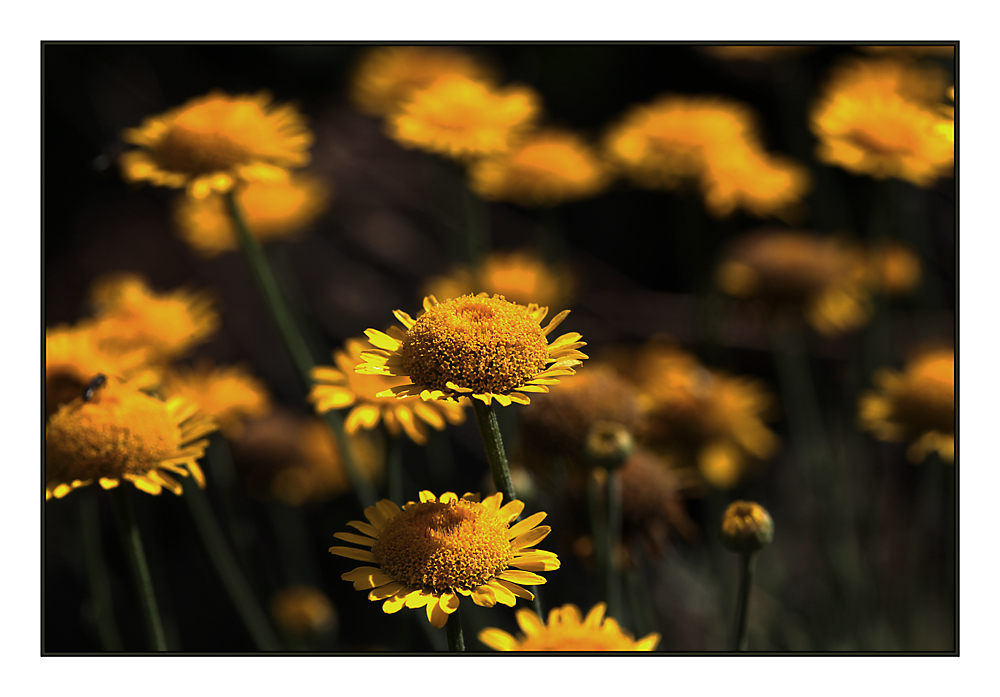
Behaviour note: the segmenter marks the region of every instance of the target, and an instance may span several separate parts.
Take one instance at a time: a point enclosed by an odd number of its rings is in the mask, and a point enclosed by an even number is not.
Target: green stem
[[[465,652],[465,647],[464,638],[460,614],[460,609],[456,609],[449,617],[445,626],[449,651],[454,652]]]
[[[481,436],[483,440],[495,487],[504,495],[505,503],[517,499],[514,489],[493,404],[488,405],[477,399],[471,399]]]
[[[114,617],[109,576],[101,546],[98,501],[96,487],[86,487],[79,499],[81,518],[81,527],[91,601],[94,609],[94,620],[101,646],[104,651],[122,651],[122,645]]]
[[[122,537],[131,572],[139,596],[144,624],[149,642],[154,651],[167,651],[167,645],[148,566],[146,560],[141,537],[129,493],[122,485],[112,491],[112,497],[117,521]]]
[[[236,559],[225,539],[207,500],[205,492],[194,482],[185,481],[183,498],[187,504],[197,532],[211,563],[259,651],[279,651],[280,646],[250,586],[239,567]]]
[[[606,548],[605,557],[606,562],[605,573],[606,600],[607,604],[607,615],[622,620],[621,581],[620,571],[616,551],[620,541],[622,521],[621,508],[621,478],[617,467],[609,472],[607,487],[607,525],[605,539]]]
[[[748,647],[747,622],[747,612],[755,562],[755,554],[739,554],[740,566],[739,585],[737,593],[737,599],[732,642],[732,651],[747,651]]]
[[[312,370],[315,365],[307,344],[298,329],[280,291],[279,285],[258,241],[249,232],[233,191],[225,193],[226,205],[244,253],[269,312],[276,325],[294,364],[304,389],[308,391],[312,381]],[[377,499],[376,492],[359,466],[346,435],[342,418],[339,412],[329,411],[324,416],[334,434],[347,474],[362,507],[373,506]]]

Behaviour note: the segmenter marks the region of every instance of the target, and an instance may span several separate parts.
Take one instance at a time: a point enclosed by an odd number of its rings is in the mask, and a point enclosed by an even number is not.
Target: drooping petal
[[[341,546],[334,546],[329,548],[330,553],[364,562],[378,563],[378,561],[374,556],[371,551]]]

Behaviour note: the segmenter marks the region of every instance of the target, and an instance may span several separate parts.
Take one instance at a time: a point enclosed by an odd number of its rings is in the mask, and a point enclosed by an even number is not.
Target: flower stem
[[[312,380],[311,373],[315,364],[307,344],[297,327],[281,293],[278,283],[258,241],[250,234],[233,192],[229,191],[225,195],[226,204],[245,256],[270,314],[273,319],[291,357],[304,389],[308,391]],[[328,411],[324,416],[335,436],[344,466],[360,504],[364,507],[374,505],[377,499],[375,490],[359,466],[345,434],[343,419],[338,411]]]
[[[97,496],[98,492],[95,487],[86,487],[79,498],[81,517],[81,527],[91,601],[94,609],[94,620],[101,646],[104,651],[122,651],[122,645],[114,617],[110,586],[109,576],[101,546],[98,501]]]
[[[517,499],[513,485],[505,452],[493,404],[488,405],[477,399],[473,399],[472,404],[481,436],[483,440],[495,487],[498,491],[503,492],[505,503]]]
[[[461,622],[460,609],[456,609],[449,617],[445,625],[449,651],[454,652],[465,652],[464,636]]]
[[[138,526],[129,493],[122,485],[111,491],[117,522],[121,533],[126,554],[142,607],[142,616],[149,642],[154,651],[167,651],[167,646],[163,628]]]
[[[185,481],[183,498],[187,504],[199,536],[211,563],[259,651],[279,651],[280,646],[250,586],[239,567],[236,558],[226,542],[218,523],[210,508],[205,494],[196,483]]]
[[[609,616],[620,618],[622,609],[621,588],[621,579],[618,556],[616,550],[620,542],[622,521],[621,517],[621,480],[618,468],[613,468],[609,473],[607,485],[607,524],[605,538],[606,549],[605,556],[606,563],[605,572],[605,580],[607,611]]]
[[[732,642],[732,651],[747,651],[748,647],[747,622],[747,613],[756,555],[752,554],[739,554],[740,572]]]

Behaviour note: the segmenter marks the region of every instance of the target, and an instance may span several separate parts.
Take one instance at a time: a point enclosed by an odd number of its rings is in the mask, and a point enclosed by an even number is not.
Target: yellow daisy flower
[[[716,284],[724,292],[735,297],[760,299],[773,309],[800,312],[812,326],[824,334],[834,334],[855,329],[867,321],[870,311],[870,290],[868,284],[868,268],[863,250],[839,239],[786,230],[763,229],[748,234],[736,240],[725,253],[716,271]]]
[[[193,368],[174,367],[165,373],[161,385],[162,394],[167,397],[180,397],[199,406],[202,411],[216,419],[223,434],[228,438],[238,437],[242,431],[244,420],[248,417],[267,413],[271,407],[269,391],[263,382],[252,376],[247,369],[239,366],[229,366],[217,367],[207,360],[202,360]]]
[[[204,476],[196,460],[204,455],[209,440],[195,440],[217,429],[212,418],[200,414],[197,407],[178,398],[161,401],[138,390],[134,385],[110,376],[101,387],[96,382],[89,399],[82,397],[62,406],[49,420],[45,434],[46,498],[61,498],[76,488],[90,484],[96,479],[104,489],[115,488],[124,478],[146,493],[158,495],[164,487],[178,496],[184,489],[172,475],[186,476],[190,473],[201,487],[205,486]]]
[[[577,349],[586,345],[579,333],[567,333],[549,344],[546,338],[569,314],[569,310],[562,311],[542,329],[540,323],[548,313],[547,307],[517,305],[500,296],[482,294],[464,296],[439,303],[433,295],[424,298],[424,311],[415,319],[398,309],[393,313],[407,331],[392,326],[387,334],[370,328],[365,332],[375,349],[361,353],[365,362],[355,368],[359,373],[410,378],[412,382],[380,392],[377,396],[395,395],[400,398],[418,394],[423,400],[475,398],[490,406],[494,399],[504,407],[514,402],[527,405],[531,401],[525,392],[548,392],[548,385],[559,384],[559,378],[575,374],[574,367],[588,357]]]
[[[929,452],[937,451],[945,462],[954,462],[955,399],[954,388],[955,373],[954,352],[949,349],[935,349],[922,352],[909,361],[901,373],[887,368],[876,372],[875,379],[876,389],[865,393],[859,400],[859,422],[862,429],[871,432],[878,439],[888,441],[913,441],[907,452],[910,461],[921,462]]]
[[[108,353],[119,356],[139,349],[148,350],[148,360],[155,364],[167,363],[183,355],[214,332],[220,320],[210,298],[205,293],[195,293],[181,289],[162,294],[154,292],[139,275],[121,273],[104,276],[93,285],[92,298],[98,312],[94,330],[98,347]]]
[[[406,147],[419,148],[459,159],[505,152],[520,133],[529,128],[540,110],[539,99],[530,88],[515,86],[496,88],[489,83],[450,74],[436,80],[425,89],[418,91],[391,116],[388,123],[390,135]]]
[[[285,180],[273,181],[251,181],[235,192],[250,233],[263,243],[291,237],[307,228],[327,209],[331,195],[331,189],[316,177],[305,174],[295,174]],[[223,197],[215,194],[204,198],[180,197],[174,212],[175,225],[181,238],[201,256],[207,258],[215,256],[222,252],[238,249],[240,245]]]
[[[930,186],[936,179],[953,174],[954,144],[939,127],[941,120],[939,114],[944,88],[940,74],[895,61],[870,61],[847,64],[835,73],[815,105],[811,115],[812,130],[820,139],[817,155],[824,162],[840,166],[852,172],[881,179],[892,177],[904,179],[918,186]]]
[[[523,609],[517,611],[516,618],[519,626],[523,633],[516,638],[505,631],[495,628],[485,629],[477,636],[482,643],[498,651],[530,651],[534,652],[557,651],[589,652],[606,651],[654,651],[660,640],[660,634],[652,633],[636,641],[611,617],[605,618],[606,604],[599,603],[590,610],[585,618],[577,606],[570,604],[550,610],[547,625],[533,610]]]
[[[329,632],[336,624],[337,618],[335,609],[327,595],[317,588],[309,586],[289,586],[279,591],[273,598],[270,605],[270,613],[278,627],[290,635],[307,637]]]
[[[424,294],[439,297],[453,298],[462,295],[480,292],[501,295],[513,302],[524,305],[534,302],[547,307],[565,305],[572,299],[574,279],[570,271],[565,267],[548,264],[532,252],[522,250],[509,252],[491,252],[483,262],[477,275],[481,287],[476,288],[469,267],[457,267],[446,276],[434,277],[427,283]]]
[[[140,148],[121,155],[123,177],[128,181],[149,181],[155,185],[178,188],[185,187],[193,197],[202,198],[214,191],[222,193],[232,190],[239,181],[273,181],[287,178],[287,168],[305,166],[309,160],[308,149],[314,139],[297,110],[290,105],[274,106],[267,92],[250,95],[231,96],[220,92],[213,92],[158,116],[147,118],[139,128],[125,130],[123,140]]]
[[[377,396],[386,390],[406,383],[405,378],[356,373],[354,368],[364,361],[363,352],[370,348],[365,340],[358,338],[345,341],[345,350],[337,350],[333,356],[337,368],[321,366],[313,369],[314,384],[310,396],[318,413],[353,406],[345,422],[346,433],[355,434],[361,429],[374,429],[382,420],[391,436],[397,437],[403,432],[416,443],[423,445],[427,442],[428,425],[442,431],[448,423],[458,425],[465,420],[463,404],[442,400],[427,402],[416,399],[399,400],[394,396]]]
[[[919,285],[922,274],[922,266],[919,258],[911,248],[895,240],[891,240],[874,246],[867,252],[867,263],[870,286],[884,294],[894,296],[907,294]]]
[[[354,73],[350,87],[350,100],[362,111],[375,116],[386,116],[397,110],[415,92],[426,88],[438,78],[451,75],[477,80],[486,80],[492,78],[492,71],[468,54],[454,48],[434,46],[390,46],[370,49],[363,56]]]
[[[347,524],[364,534],[335,533],[335,538],[360,545],[366,549],[337,546],[329,548],[331,553],[374,565],[360,567],[342,575],[342,579],[353,582],[356,590],[371,590],[368,596],[371,601],[384,601],[382,608],[385,613],[394,613],[405,607],[413,609],[424,607],[429,621],[436,627],[444,627],[451,613],[458,609],[461,596],[470,597],[475,604],[489,608],[498,603],[513,607],[518,597],[531,601],[535,596],[520,585],[542,585],[547,579],[533,572],[559,569],[560,563],[555,553],[530,549],[547,536],[551,528],[537,525],[547,516],[544,512],[536,513],[511,526],[525,506],[523,502],[514,499],[501,508],[502,493],[493,494],[481,502],[478,494],[465,493],[461,498],[450,491],[438,497],[428,491],[420,491],[419,502],[409,502],[401,508],[387,499],[364,510],[368,522],[352,521]]]
[[[552,129],[527,134],[508,151],[473,163],[469,172],[471,189],[485,199],[507,201],[529,207],[554,205],[595,195],[605,187],[609,180],[605,165],[589,145],[573,133]]]
[[[725,218],[739,208],[756,217],[774,216],[787,220],[801,217],[804,207],[803,198],[809,187],[809,177],[806,169],[787,159],[769,155],[755,147],[735,145],[725,151],[716,153],[706,160],[702,183],[706,206],[710,214],[718,218]]]

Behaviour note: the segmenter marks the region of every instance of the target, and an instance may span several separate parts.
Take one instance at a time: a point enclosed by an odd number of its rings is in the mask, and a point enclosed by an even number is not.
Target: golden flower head
[[[595,195],[605,187],[609,180],[605,165],[589,145],[576,135],[560,130],[549,129],[534,132],[524,136],[507,152],[479,160],[472,165],[469,173],[471,189],[485,199],[506,201],[529,207],[550,206]]]
[[[153,184],[178,188],[186,187],[193,197],[202,198],[213,192],[230,192],[239,181],[284,180],[290,167],[302,167],[309,162],[308,149],[314,139],[298,111],[290,105],[275,106],[266,92],[250,95],[231,96],[220,92],[213,92],[158,116],[147,118],[139,128],[125,130],[125,141],[140,147],[123,155],[121,159],[124,178],[129,181],[149,181]]]
[[[504,631],[496,628],[488,628],[481,631],[478,637],[483,644],[499,651],[525,651],[534,652],[557,651],[589,652],[604,651],[654,651],[660,640],[660,634],[653,633],[635,641],[613,618],[605,617],[606,604],[599,603],[590,610],[585,618],[577,606],[569,604],[550,610],[547,625],[533,610],[523,609],[516,612],[517,622],[523,634],[515,637]]]
[[[736,297],[759,299],[774,309],[800,311],[816,329],[827,335],[858,328],[867,320],[870,310],[870,294],[866,261],[863,250],[838,238],[814,235],[796,231],[764,229],[747,234],[730,245],[716,271],[716,283],[721,290]]]
[[[728,550],[745,555],[754,554],[770,544],[774,534],[774,527],[772,519],[768,511],[755,502],[735,501],[727,509],[723,515],[720,532],[720,541]]]
[[[585,345],[579,333],[567,333],[549,344],[546,337],[569,315],[568,309],[561,312],[543,328],[539,326],[549,310],[533,303],[526,306],[511,303],[501,296],[481,294],[458,297],[441,303],[432,295],[424,299],[424,311],[415,319],[398,309],[394,314],[407,330],[391,327],[388,334],[371,328],[365,332],[375,349],[361,353],[366,362],[355,368],[359,373],[410,378],[412,382],[380,392],[377,396],[395,395],[400,398],[418,394],[423,400],[475,398],[490,406],[494,399],[503,406],[531,403],[525,392],[546,392],[563,377],[576,374],[574,368],[588,357],[577,349]]]
[[[154,292],[141,277],[133,274],[119,273],[106,276],[98,280],[92,288],[92,298],[97,310],[96,324],[94,330],[97,344],[100,349],[115,356],[141,349],[147,350],[149,363],[164,364],[182,356],[192,347],[210,336],[217,329],[219,318],[212,302],[207,295],[181,289],[162,294]]]
[[[492,71],[467,53],[450,47],[428,46],[389,46],[374,48],[366,51],[355,69],[350,88],[351,101],[362,111],[377,116],[386,116],[395,111],[417,91],[424,89],[442,76],[458,76],[474,80],[486,80],[492,78]]]
[[[521,585],[542,585],[547,579],[533,572],[559,569],[560,563],[555,553],[530,549],[547,536],[551,528],[537,525],[547,516],[542,511],[511,525],[525,507],[522,501],[514,500],[501,507],[502,492],[481,500],[478,494],[465,493],[461,498],[450,491],[439,498],[429,491],[421,491],[418,502],[409,502],[401,508],[387,499],[364,510],[368,522],[352,521],[348,524],[363,534],[335,533],[336,538],[364,547],[330,547],[330,553],[371,564],[357,568],[342,575],[343,580],[352,581],[356,590],[371,590],[368,596],[371,601],[384,601],[382,608],[385,613],[394,613],[405,607],[414,609],[424,607],[429,621],[436,627],[443,627],[452,613],[459,608],[460,596],[470,597],[475,604],[489,608],[497,603],[514,606],[517,596],[531,601],[535,597]]]
[[[490,83],[451,74],[436,80],[425,89],[415,92],[388,121],[390,135],[405,146],[423,149],[458,159],[462,159],[505,152],[517,136],[530,127],[540,110],[539,99],[530,88],[515,86],[496,88]]]
[[[228,438],[238,437],[243,428],[243,422],[247,417],[260,415],[269,411],[271,407],[269,391],[263,382],[252,376],[247,369],[239,366],[229,366],[217,367],[207,360],[202,360],[193,368],[174,367],[165,372],[161,385],[162,393],[167,397],[182,397],[187,401],[198,405],[202,411],[216,419],[223,434]]]
[[[479,286],[478,288],[468,267],[458,267],[446,276],[434,277],[427,283],[425,295],[450,298],[481,292],[501,295],[513,302],[524,305],[534,302],[547,307],[566,305],[573,295],[574,279],[568,268],[547,263],[534,253],[526,250],[509,252],[496,251],[489,254],[480,267],[476,276]]]
[[[289,635],[308,637],[328,632],[336,625],[337,619],[335,608],[325,593],[319,589],[311,586],[296,586],[282,588],[272,599],[270,606],[270,613],[278,627]]]
[[[397,438],[403,431],[414,442],[422,445],[427,442],[428,426],[442,431],[448,423],[456,425],[464,421],[465,415],[462,403],[444,400],[428,401],[417,399],[397,399],[395,395],[377,396],[389,389],[406,384],[406,378],[357,373],[354,368],[364,361],[363,353],[370,345],[362,338],[348,340],[345,344],[346,350],[337,350],[333,356],[337,368],[322,366],[313,369],[313,387],[309,398],[319,414],[334,409],[353,407],[345,422],[345,430],[351,435],[362,429],[374,429],[382,420],[390,434]]]
[[[920,283],[922,272],[922,266],[919,258],[911,248],[895,240],[891,240],[873,246],[868,252],[867,261],[870,286],[880,292],[890,296],[904,295],[914,290]]]
[[[338,445],[327,424],[315,417],[304,417],[278,408],[262,416],[249,420],[240,436],[231,443],[234,461],[239,476],[250,495],[262,499],[275,499],[291,506],[328,501],[351,491],[351,482],[345,470]],[[362,432],[348,437],[358,464],[370,481],[378,484],[384,475],[384,443],[372,433]]]
[[[210,417],[199,414],[197,406],[178,398],[161,401],[140,391],[132,384],[115,377],[109,377],[94,382],[88,394],[63,405],[49,420],[45,433],[46,473],[46,498],[61,498],[74,489],[91,483],[96,479],[105,490],[118,486],[122,479],[130,481],[140,490],[157,496],[164,487],[178,496],[184,488],[172,475],[193,475],[200,486],[205,487],[204,476],[196,460],[203,456],[208,440],[198,439],[216,429],[216,425]]]
[[[237,189],[235,195],[251,234],[263,243],[287,238],[301,232],[314,222],[327,208],[331,197],[331,188],[314,176],[306,174],[295,174],[286,179],[274,181],[252,181]],[[180,197],[174,212],[174,218],[177,230],[182,239],[202,257],[213,257],[222,252],[238,249],[240,245],[223,197],[218,193],[202,198],[187,196]]]
[[[695,465],[708,483],[717,488],[731,488],[747,476],[753,464],[771,458],[778,446],[778,438],[763,422],[772,408],[773,398],[763,385],[754,379],[732,376],[705,368],[692,356],[666,340],[654,340],[639,349],[633,359],[630,375],[638,386],[645,414],[640,441],[676,460],[679,467]]]
[[[787,220],[794,220],[801,217],[805,208],[803,198],[811,184],[806,169],[788,159],[770,155],[759,148],[744,144],[734,144],[731,148],[715,154],[706,160],[702,186],[706,206],[710,214],[718,218],[725,218],[739,208],[754,216],[762,218],[772,216]]]
[[[922,351],[909,361],[901,373],[887,368],[879,370],[875,375],[876,390],[865,392],[859,402],[859,421],[862,429],[872,432],[877,439],[888,441],[912,441],[907,455],[913,463],[922,461],[929,452],[937,451],[945,462],[954,462],[955,399],[954,390],[955,367],[953,349],[936,348]]]
[[[835,72],[813,109],[811,117],[813,131],[820,139],[817,154],[821,161],[840,166],[852,172],[881,179],[892,177],[904,179],[918,186],[930,186],[937,178],[952,175],[954,162],[954,144],[939,127],[941,102],[945,83],[941,73],[894,60],[848,62]]]

